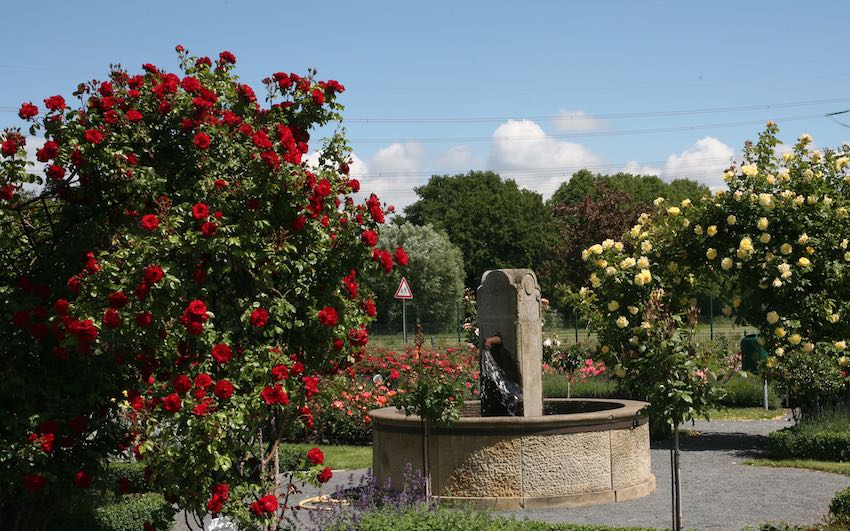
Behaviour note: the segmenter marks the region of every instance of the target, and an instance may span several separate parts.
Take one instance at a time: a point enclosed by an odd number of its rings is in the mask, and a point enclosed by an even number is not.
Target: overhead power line
[[[618,113],[553,115],[548,116],[478,117],[389,117],[367,118],[352,117],[344,119],[345,123],[384,124],[431,123],[442,124],[491,123],[512,120],[555,121],[607,120],[612,119],[676,116],[749,111],[833,104],[847,102],[850,98],[834,98],[828,99],[788,102],[771,104],[672,110]]]

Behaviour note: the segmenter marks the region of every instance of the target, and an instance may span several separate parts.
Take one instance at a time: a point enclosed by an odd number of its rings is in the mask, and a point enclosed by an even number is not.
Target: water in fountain
[[[483,416],[523,416],[523,395],[521,386],[507,376],[495,359],[490,348],[483,348],[480,363],[480,397]]]

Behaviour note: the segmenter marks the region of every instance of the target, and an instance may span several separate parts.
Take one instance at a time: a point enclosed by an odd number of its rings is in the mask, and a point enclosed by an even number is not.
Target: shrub
[[[836,494],[830,503],[829,514],[832,523],[846,526],[850,525],[850,488],[846,488]]]
[[[727,407],[756,407],[763,406],[763,386],[762,379],[757,376],[745,376],[738,374],[720,386],[725,390],[725,396],[719,400],[719,405]],[[781,407],[781,400],[774,386],[770,383],[768,386],[768,405],[770,409],[777,409]]]
[[[116,461],[108,463],[97,485],[101,488],[108,491],[118,489],[123,484],[127,490],[121,492],[126,494],[133,493],[142,493],[147,491],[147,482],[145,478],[145,465],[142,463],[122,461]]]
[[[118,502],[101,506],[94,511],[94,529],[106,531],[137,531],[140,527],[140,523],[148,522],[157,529],[171,529],[175,511],[165,500],[162,495],[149,493],[140,495],[123,496]]]
[[[519,520],[496,516],[480,511],[462,511],[443,506],[431,506],[420,504],[400,510],[394,509],[379,509],[363,513],[358,521],[334,524],[324,529],[331,531],[383,531],[387,529],[398,531],[547,531],[623,531],[627,530],[637,531],[641,528],[624,528],[595,525],[554,524],[525,520]]]
[[[769,449],[772,455],[778,458],[814,459],[843,462],[850,461],[850,431],[847,427],[850,420],[850,414],[837,412],[814,419],[806,420],[793,427],[783,429],[769,434]]]

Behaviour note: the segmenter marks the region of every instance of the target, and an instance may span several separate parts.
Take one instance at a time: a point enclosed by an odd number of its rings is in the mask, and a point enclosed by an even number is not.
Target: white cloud
[[[410,143],[393,143],[386,147],[379,150],[370,160],[370,167],[373,173],[397,174],[404,173],[413,173],[418,172],[421,168],[424,151],[420,144],[414,142]]]
[[[713,189],[718,189],[726,187],[722,177],[723,171],[729,167],[735,152],[732,148],[715,138],[708,136],[697,141],[679,154],[673,154],[668,157],[662,176],[668,181],[679,178],[690,178],[706,185]]]
[[[35,164],[26,168],[29,174],[37,175],[45,179],[45,173],[46,163],[40,162],[36,159],[36,151],[42,147],[46,141],[45,138],[41,137],[26,135],[26,141],[25,150],[27,154],[26,160]],[[36,193],[40,193],[44,189],[44,184],[32,183],[24,183],[22,189]]]
[[[455,171],[467,171],[481,166],[483,161],[478,157],[474,155],[474,149],[472,146],[460,145],[452,147],[437,158],[436,162],[438,166],[448,172]]]
[[[662,169],[657,167],[645,164],[642,164],[636,161],[630,161],[624,166],[622,171],[625,173],[629,173],[635,175],[647,175],[662,176]]]
[[[578,169],[596,166],[605,161],[581,144],[554,139],[547,135],[537,123],[529,120],[510,120],[498,127],[494,133],[488,160],[488,167],[499,171],[502,177],[514,178],[520,186],[543,194],[544,198],[548,198],[557,188],[564,181]],[[554,168],[563,168],[563,173],[545,172],[534,172],[535,168],[551,170]],[[530,171],[510,171],[512,170],[532,170]]]
[[[587,114],[585,111],[579,110],[572,111],[562,110],[558,114],[552,121],[552,125],[555,130],[560,132],[573,131],[577,131],[600,130],[609,129],[609,124],[605,121]]]

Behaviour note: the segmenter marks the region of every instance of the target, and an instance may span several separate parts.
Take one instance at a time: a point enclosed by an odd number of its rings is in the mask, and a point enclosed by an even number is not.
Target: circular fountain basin
[[[431,427],[429,434],[429,458],[433,492],[442,502],[471,502],[480,507],[501,510],[525,508],[580,507],[634,499],[650,494],[655,488],[655,476],[651,473],[648,417],[642,411],[648,403],[628,400],[548,399],[544,401],[544,415],[533,417],[480,417],[479,401],[466,401],[462,417],[449,427]],[[423,461],[422,422],[418,416],[406,416],[393,407],[372,410],[374,475],[381,486],[387,482],[399,490],[404,486],[406,469],[421,470]]]

